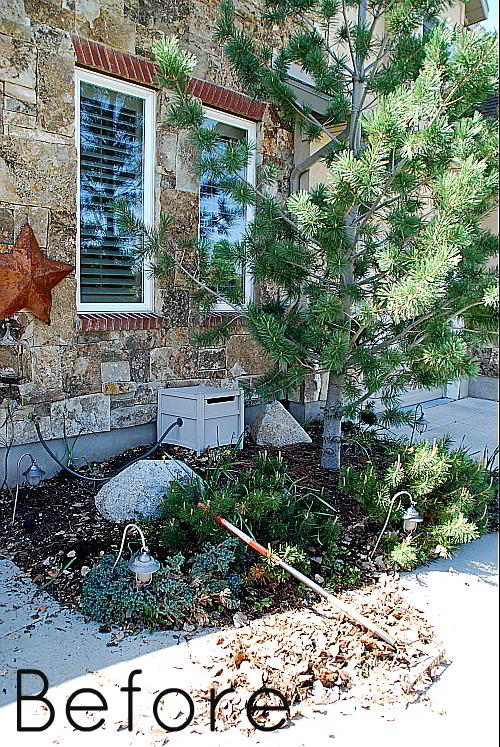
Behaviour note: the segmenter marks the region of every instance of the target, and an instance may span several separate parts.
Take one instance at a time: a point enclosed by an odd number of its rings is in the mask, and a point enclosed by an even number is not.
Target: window
[[[76,132],[78,156],[78,229],[79,259],[77,271],[78,283],[78,309],[82,311],[114,311],[153,310],[153,279],[144,263],[135,259],[136,240],[123,235],[113,212],[113,201],[124,199],[136,215],[152,225],[153,214],[154,92],[131,84],[113,80],[101,75],[84,71],[77,71],[77,123]]]
[[[242,238],[248,224],[253,218],[254,210],[252,206],[241,206],[235,203],[217,184],[210,175],[205,175],[202,179],[200,185],[200,208],[199,231],[200,239],[206,242],[209,247],[224,239],[235,242]],[[206,118],[205,126],[215,128],[220,137],[220,148],[223,149],[230,142],[245,140],[255,143],[256,131],[256,125],[252,122],[247,121],[234,116],[209,109],[205,109]],[[253,298],[253,285],[249,274],[242,272],[241,277],[246,303]],[[255,152],[247,166],[240,175],[255,186]],[[223,310],[231,308],[226,304],[220,303],[217,308]]]

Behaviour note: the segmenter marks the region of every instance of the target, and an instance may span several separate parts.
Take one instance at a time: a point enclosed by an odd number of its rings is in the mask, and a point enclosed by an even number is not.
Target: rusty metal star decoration
[[[49,259],[42,254],[37,240],[30,225],[26,223],[19,233],[12,252],[8,253],[0,253],[0,320],[7,318],[17,311],[24,310],[32,312],[38,319],[49,324],[52,301],[52,289],[68,275],[73,271],[74,267],[70,264]]]

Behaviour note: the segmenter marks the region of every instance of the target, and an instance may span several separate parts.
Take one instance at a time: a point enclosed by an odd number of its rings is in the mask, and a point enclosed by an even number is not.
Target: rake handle
[[[360,614],[355,610],[342,602],[336,597],[324,589],[318,584],[272,553],[261,544],[254,540],[227,520],[219,516],[214,516],[215,521],[249,546],[265,557],[270,558],[280,567],[299,581],[311,589],[357,623],[375,635],[393,648],[397,649],[397,643],[395,639],[387,633],[373,624],[370,620]],[[202,508],[209,512],[209,507],[202,503],[197,503],[198,507]]]

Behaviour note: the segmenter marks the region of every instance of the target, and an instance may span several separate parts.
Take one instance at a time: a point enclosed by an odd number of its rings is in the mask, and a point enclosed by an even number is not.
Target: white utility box
[[[242,390],[203,386],[190,386],[174,388],[159,388],[158,393],[157,438],[159,439],[171,423],[179,417],[183,419],[183,426],[173,428],[164,442],[194,449],[199,456],[206,448],[233,444],[242,446],[244,426],[244,395]]]

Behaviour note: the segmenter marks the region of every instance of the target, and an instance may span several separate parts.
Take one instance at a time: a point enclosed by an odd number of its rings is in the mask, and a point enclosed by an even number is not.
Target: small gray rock
[[[264,405],[261,414],[257,415],[255,422],[251,428],[251,436],[255,443],[260,446],[268,446],[281,447],[301,443],[311,443],[312,439],[286,409],[277,400],[269,404]]]
[[[172,482],[179,480],[202,480],[186,465],[173,460],[141,460],[128,467],[111,479],[100,489],[95,498],[96,508],[103,517],[111,521],[123,521],[145,517],[158,517],[160,506]]]

